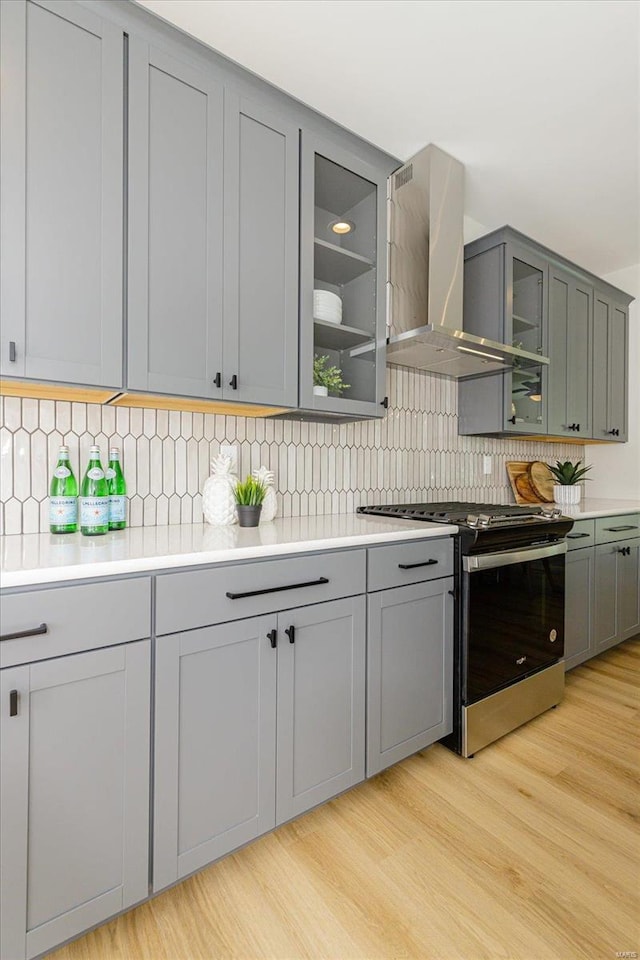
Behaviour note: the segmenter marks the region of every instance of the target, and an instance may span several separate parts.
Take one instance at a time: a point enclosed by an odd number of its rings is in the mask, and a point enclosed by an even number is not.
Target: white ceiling
[[[141,0],[142,4],[304,102],[403,160],[431,141],[460,159],[466,165],[466,215],[489,230],[508,223],[600,275],[640,262],[640,92],[638,67],[640,43],[640,4],[635,0]]]

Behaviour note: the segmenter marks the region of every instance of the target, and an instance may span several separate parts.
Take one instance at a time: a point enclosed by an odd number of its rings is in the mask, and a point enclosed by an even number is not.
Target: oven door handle
[[[567,553],[567,543],[563,541],[558,543],[542,546],[537,546],[521,549],[509,550],[497,553],[468,556],[463,558],[463,571],[470,573],[536,560]]]

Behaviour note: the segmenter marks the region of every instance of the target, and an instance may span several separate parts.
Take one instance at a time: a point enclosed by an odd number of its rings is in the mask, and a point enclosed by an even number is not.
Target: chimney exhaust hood
[[[463,276],[464,254],[463,229],[464,194],[464,169],[461,163],[434,145],[428,145],[389,178],[389,336],[387,344],[387,363],[419,369],[450,378],[461,379],[500,373],[512,367],[548,364],[548,358],[463,331]]]

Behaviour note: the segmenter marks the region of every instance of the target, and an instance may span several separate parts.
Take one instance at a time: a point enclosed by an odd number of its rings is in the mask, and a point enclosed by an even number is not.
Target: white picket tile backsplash
[[[457,431],[457,384],[409,369],[387,368],[387,386],[390,405],[384,420],[336,425],[110,407],[100,405],[3,397],[0,401],[0,531],[7,534],[45,532],[48,528],[48,485],[60,443],[67,443],[77,477],[84,471],[91,443],[99,443],[104,461],[110,444],[121,447],[129,497],[129,521],[132,526],[202,522],[202,488],[222,443],[238,444],[243,475],[263,464],[275,473],[280,515],[290,516],[353,512],[361,503],[457,499],[513,502],[505,466],[508,460],[583,458],[582,446],[501,439],[459,437]],[[483,476],[482,463],[485,453],[493,457],[491,475]]]

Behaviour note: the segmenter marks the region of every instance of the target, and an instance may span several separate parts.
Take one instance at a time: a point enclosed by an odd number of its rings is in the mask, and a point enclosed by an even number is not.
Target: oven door
[[[568,546],[562,542],[463,558],[463,671],[462,696],[463,704],[471,704],[555,662],[564,655],[565,556]]]

